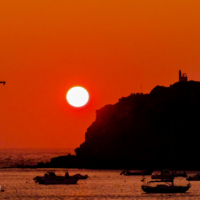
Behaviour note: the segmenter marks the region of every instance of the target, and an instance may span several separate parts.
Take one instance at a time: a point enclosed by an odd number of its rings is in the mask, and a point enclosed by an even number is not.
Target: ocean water
[[[73,185],[42,185],[34,182],[33,179],[36,176],[41,176],[48,170],[44,169],[18,169],[15,168],[11,169],[0,169],[0,184],[4,192],[0,192],[0,199],[10,199],[23,200],[28,199],[37,200],[35,199],[44,200],[50,199],[71,200],[131,200],[135,199],[140,200],[158,200],[156,199],[181,200],[183,199],[188,200],[195,200],[200,199],[200,182],[191,182],[192,187],[185,193],[181,194],[147,194],[142,191],[141,187],[142,181],[141,183],[142,176],[126,176],[120,175],[121,170],[97,170],[75,169],[68,169],[69,174],[75,174],[77,173],[86,174],[90,177],[85,180],[79,180],[77,184]],[[65,169],[55,169],[57,175],[64,175]],[[178,180],[178,185],[180,181],[182,180]],[[149,178],[150,176],[146,177]]]
[[[200,199],[200,182],[191,182],[191,188],[185,193],[181,194],[147,194],[143,192],[141,188],[142,182],[141,183],[142,176],[128,176],[120,175],[121,170],[100,170],[78,169],[67,169],[70,175],[78,173],[83,175],[87,174],[89,178],[85,180],[79,180],[77,184],[73,185],[41,185],[34,182],[33,178],[37,176],[42,176],[48,169],[34,169],[4,168],[0,168],[0,186],[4,191],[0,192],[0,199],[9,199],[24,200],[28,199],[35,200],[37,199],[42,200],[52,199],[67,200],[131,200],[135,199],[138,200],[155,200],[159,199],[176,200],[195,200]],[[41,159],[43,151],[46,160],[50,159],[48,155],[57,155],[62,154],[62,150],[56,153],[56,150],[52,151],[52,154],[42,150],[33,152],[30,149],[30,152],[26,151],[22,156],[19,152],[15,151],[16,156],[10,154],[12,162],[6,161],[7,164],[12,165],[14,162],[16,165],[18,157],[20,162],[25,162],[30,161],[34,163],[36,158]],[[186,184],[185,178],[177,178],[174,184]],[[64,175],[66,169],[60,169],[54,169],[57,175]],[[39,152],[41,154],[36,156],[34,152]],[[188,173],[193,174],[198,173],[193,171]],[[150,179],[150,176],[146,176],[147,179]],[[4,155],[4,159],[8,157]]]
[[[0,168],[7,167],[15,167],[19,165],[34,165],[38,163],[39,162],[49,162],[51,158],[59,156],[67,155],[69,152],[71,155],[75,155],[74,149],[0,149]]]

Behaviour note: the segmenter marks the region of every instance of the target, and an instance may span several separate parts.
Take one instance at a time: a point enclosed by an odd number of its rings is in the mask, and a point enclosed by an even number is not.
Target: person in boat
[[[69,178],[69,174],[68,171],[66,171],[65,176],[65,178]]]
[[[44,174],[44,176],[45,178],[50,177],[55,177],[56,176],[55,173],[56,172],[50,171]]]
[[[48,173],[50,177],[55,177],[56,175],[54,171],[49,171]]]

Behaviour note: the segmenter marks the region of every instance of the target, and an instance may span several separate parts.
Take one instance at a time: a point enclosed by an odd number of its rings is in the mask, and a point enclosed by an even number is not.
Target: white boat
[[[36,183],[43,184],[76,184],[78,182],[79,178],[73,177],[69,177],[68,173],[66,173],[66,176],[57,176],[54,171],[50,171],[44,174],[46,175],[43,176],[38,176],[33,179]]]

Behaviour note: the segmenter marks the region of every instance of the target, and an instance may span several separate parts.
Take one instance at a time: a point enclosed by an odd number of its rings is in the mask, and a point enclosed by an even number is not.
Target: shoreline
[[[132,170],[150,170],[148,171],[163,169],[168,168],[166,169],[183,170],[200,170],[198,163],[199,163],[199,159],[193,160],[195,159],[181,160],[163,159],[161,160],[157,158],[145,160],[143,159],[134,159],[130,160],[120,159],[102,159],[92,158],[84,159],[79,157],[75,155],[67,154],[69,155],[63,156],[55,157],[50,160],[50,162],[38,162],[37,164],[33,165],[17,165],[13,167],[4,167],[0,168],[0,169],[13,168],[30,168],[28,169],[44,168],[48,169],[49,168],[66,168],[87,169],[96,169],[103,170],[107,169],[116,170],[121,170],[125,169]]]

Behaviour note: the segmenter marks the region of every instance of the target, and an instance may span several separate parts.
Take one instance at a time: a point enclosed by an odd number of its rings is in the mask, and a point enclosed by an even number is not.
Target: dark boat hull
[[[152,171],[153,170],[144,170],[131,172],[129,171],[125,171],[125,170],[121,172],[120,175],[124,174],[124,175],[128,176],[141,175],[151,175]]]
[[[190,177],[186,179],[189,181],[200,181],[200,177]]]
[[[170,186],[154,187],[142,185],[142,190],[147,193],[184,193],[191,187],[189,186]]]
[[[131,172],[129,173],[123,174],[127,176],[139,175],[143,175],[142,172]]]
[[[83,179],[87,179],[88,177],[88,175],[75,174],[75,175],[70,176],[70,178]]]
[[[55,178],[54,179],[48,178],[45,178],[38,180],[39,184],[47,184],[45,185],[52,184],[76,184],[78,180],[79,179],[71,179],[73,178],[69,179],[65,179]]]

